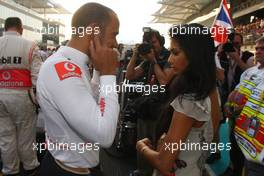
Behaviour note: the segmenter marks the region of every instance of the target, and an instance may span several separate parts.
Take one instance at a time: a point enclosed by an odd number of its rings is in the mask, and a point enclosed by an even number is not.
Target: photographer
[[[158,31],[150,29],[151,28],[144,28],[143,42],[144,43],[138,46],[138,47],[134,48],[132,57],[127,67],[126,78],[129,80],[134,80],[140,78],[144,76],[146,77],[146,84],[156,84],[165,85],[169,82],[173,75],[172,70],[171,70],[167,61],[170,54],[168,50],[164,47],[164,38],[160,35]],[[143,60],[138,66],[136,65],[137,61],[140,58],[144,59]],[[138,51],[139,48],[141,52]]]
[[[224,79],[221,81],[219,81],[219,88],[221,99],[221,104],[223,105],[226,103],[229,93],[234,90],[235,86],[239,83],[241,74],[248,68],[253,66],[254,64],[254,54],[248,51],[242,51],[241,48],[243,44],[243,37],[241,34],[237,33],[232,33],[228,36],[229,42],[217,46],[217,50],[216,59],[220,61],[220,64],[224,71]]]
[[[226,43],[227,44],[222,45],[222,52],[221,56],[226,57],[227,64],[226,62],[226,76],[227,86],[228,92],[231,92],[239,82],[241,74],[247,69],[253,66],[254,66],[254,54],[248,51],[242,51],[241,48],[243,44],[243,37],[241,34],[237,33],[230,33],[229,38],[230,42]],[[220,58],[220,62],[224,62],[224,58]]]
[[[167,85],[173,76],[174,75],[173,71],[170,67],[168,60],[170,53],[164,46],[164,38],[160,35],[158,31],[147,28],[143,28],[144,33],[143,38],[143,43],[137,46],[133,49],[133,53],[129,63],[127,67],[126,77],[128,80],[143,79],[145,84],[153,87],[157,85],[160,86]],[[155,141],[155,137],[156,121],[158,116],[160,112],[160,108],[163,102],[163,98],[165,94],[160,91],[156,92],[153,91],[150,95],[140,97],[134,100],[132,104],[132,107],[136,113],[137,121],[137,140],[139,140],[147,137]],[[137,155],[137,163],[139,172],[143,175],[149,175],[152,173],[152,169],[150,165],[139,155]]]

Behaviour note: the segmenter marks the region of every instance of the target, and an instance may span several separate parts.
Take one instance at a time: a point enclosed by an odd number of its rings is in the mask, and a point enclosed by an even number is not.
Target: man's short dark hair
[[[111,14],[115,14],[115,12],[111,9],[98,3],[86,3],[77,10],[74,14],[72,19],[71,26],[76,29],[83,27],[85,28],[91,24],[94,23],[100,27],[102,33],[104,30],[106,25],[109,24],[109,23],[111,19]]]
[[[6,31],[11,28],[14,28],[18,29],[22,28],[22,22],[20,18],[16,17],[9,17],[5,20],[5,24],[4,27],[5,31]]]
[[[153,37],[155,36],[158,40],[161,46],[163,46],[165,44],[165,40],[163,36],[161,35],[160,35],[159,31],[153,29],[149,29],[151,30],[147,32],[144,32],[143,37],[143,42],[146,42],[151,43]]]

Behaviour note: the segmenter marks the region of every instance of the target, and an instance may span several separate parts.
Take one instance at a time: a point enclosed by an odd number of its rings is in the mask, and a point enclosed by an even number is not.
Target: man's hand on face
[[[118,63],[117,57],[118,55],[116,51],[111,48],[106,47],[106,46],[101,44],[100,41],[99,37],[96,35],[94,36],[94,40],[90,42],[90,53],[92,62],[96,70],[100,71],[100,75],[115,75],[115,73]]]

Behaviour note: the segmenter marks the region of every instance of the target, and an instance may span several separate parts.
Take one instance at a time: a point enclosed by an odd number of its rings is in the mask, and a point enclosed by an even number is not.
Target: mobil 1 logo
[[[8,57],[3,56],[1,57],[0,58],[0,64],[21,64],[22,60],[22,57],[18,56],[6,56]]]

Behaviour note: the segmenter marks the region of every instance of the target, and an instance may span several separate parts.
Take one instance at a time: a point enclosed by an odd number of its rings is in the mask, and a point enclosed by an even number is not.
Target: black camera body
[[[150,43],[144,42],[140,44],[137,49],[139,55],[145,55],[150,53],[152,48],[152,45]]]
[[[236,51],[232,43],[230,42],[226,42],[228,43],[223,44],[223,51],[226,52],[235,52]]]
[[[140,57],[140,55],[145,55],[150,53],[152,48],[152,45],[146,42],[144,42],[140,44],[139,45],[137,48],[138,53],[138,57]],[[124,56],[128,57],[132,57],[133,53],[133,50],[131,49],[126,51],[126,55]]]

